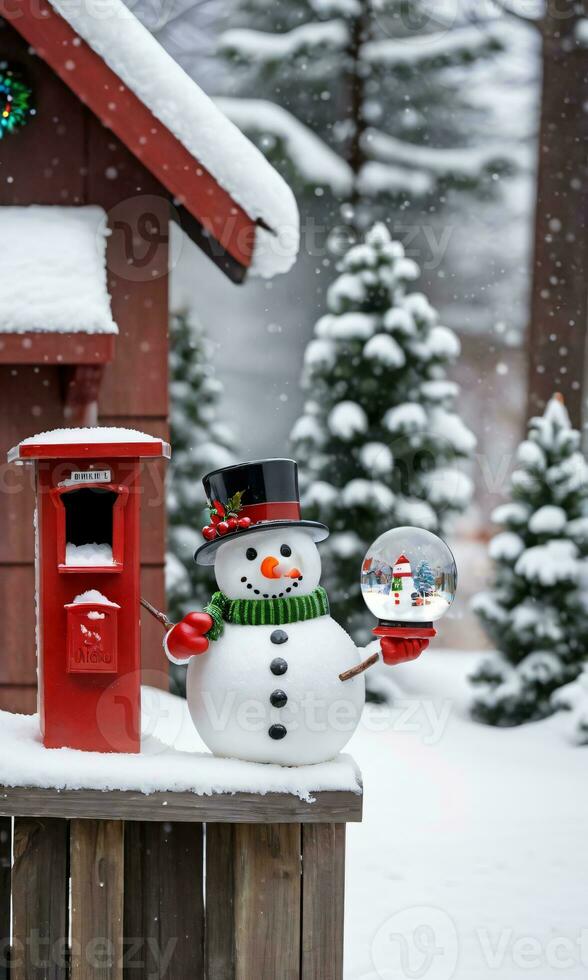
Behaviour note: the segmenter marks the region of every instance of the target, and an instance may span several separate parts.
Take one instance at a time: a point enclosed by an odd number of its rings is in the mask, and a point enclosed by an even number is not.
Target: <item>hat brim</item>
[[[257,533],[283,528],[299,527],[308,531],[317,543],[326,539],[330,532],[327,526],[318,522],[302,520],[277,520],[256,523],[245,529],[239,529],[206,542],[197,549],[194,555],[195,562],[200,565],[213,565],[216,553],[223,544]]]

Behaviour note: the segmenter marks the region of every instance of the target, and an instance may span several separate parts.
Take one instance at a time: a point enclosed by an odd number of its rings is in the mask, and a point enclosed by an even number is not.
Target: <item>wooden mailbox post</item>
[[[9,462],[34,463],[36,479],[36,567],[38,632],[39,715],[44,745],[49,748],[67,747],[100,752],[138,752],[140,747],[140,542],[141,460],[170,456],[170,447],[163,440],[125,429],[98,428],[83,430],[59,430],[25,440],[9,452]]]

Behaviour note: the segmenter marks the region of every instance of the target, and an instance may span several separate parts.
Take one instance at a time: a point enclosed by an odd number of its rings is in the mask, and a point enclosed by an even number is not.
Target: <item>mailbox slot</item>
[[[111,484],[99,485],[83,484],[70,487],[60,487],[50,492],[57,510],[57,561],[60,572],[67,573],[87,571],[108,573],[119,572],[123,569],[124,549],[124,510],[128,497],[128,487]]]
[[[116,604],[104,602],[79,602],[66,604],[67,618],[67,672],[79,674],[117,673],[117,652],[118,614],[120,607]]]

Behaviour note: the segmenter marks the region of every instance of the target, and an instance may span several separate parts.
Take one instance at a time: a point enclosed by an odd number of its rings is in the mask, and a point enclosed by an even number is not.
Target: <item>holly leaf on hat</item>
[[[242,498],[245,492],[246,491],[237,491],[227,502],[226,510],[228,514],[236,516],[242,509]]]

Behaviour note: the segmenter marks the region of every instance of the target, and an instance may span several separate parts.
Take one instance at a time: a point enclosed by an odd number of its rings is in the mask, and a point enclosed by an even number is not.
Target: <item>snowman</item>
[[[340,674],[360,664],[363,655],[343,628],[330,617],[328,598],[320,584],[321,562],[317,544],[330,533],[325,525],[301,518],[296,462],[286,459],[270,459],[221,468],[210,473],[202,479],[211,510],[211,523],[202,530],[206,542],[196,551],[195,560],[202,565],[213,565],[218,588],[204,612],[192,612],[169,631],[163,643],[169,660],[176,664],[188,664],[187,699],[192,721],[209,750],[216,755],[263,763],[298,765],[325,762],[340,752],[357,727],[366,696],[363,673],[342,682]],[[384,661],[392,663],[415,658],[427,645],[426,641],[381,639]]]
[[[407,607],[414,605],[413,594],[416,590],[410,562],[408,558],[403,554],[397,557],[392,569],[392,581],[390,589],[390,595],[395,607],[401,607],[397,612],[405,611]]]

